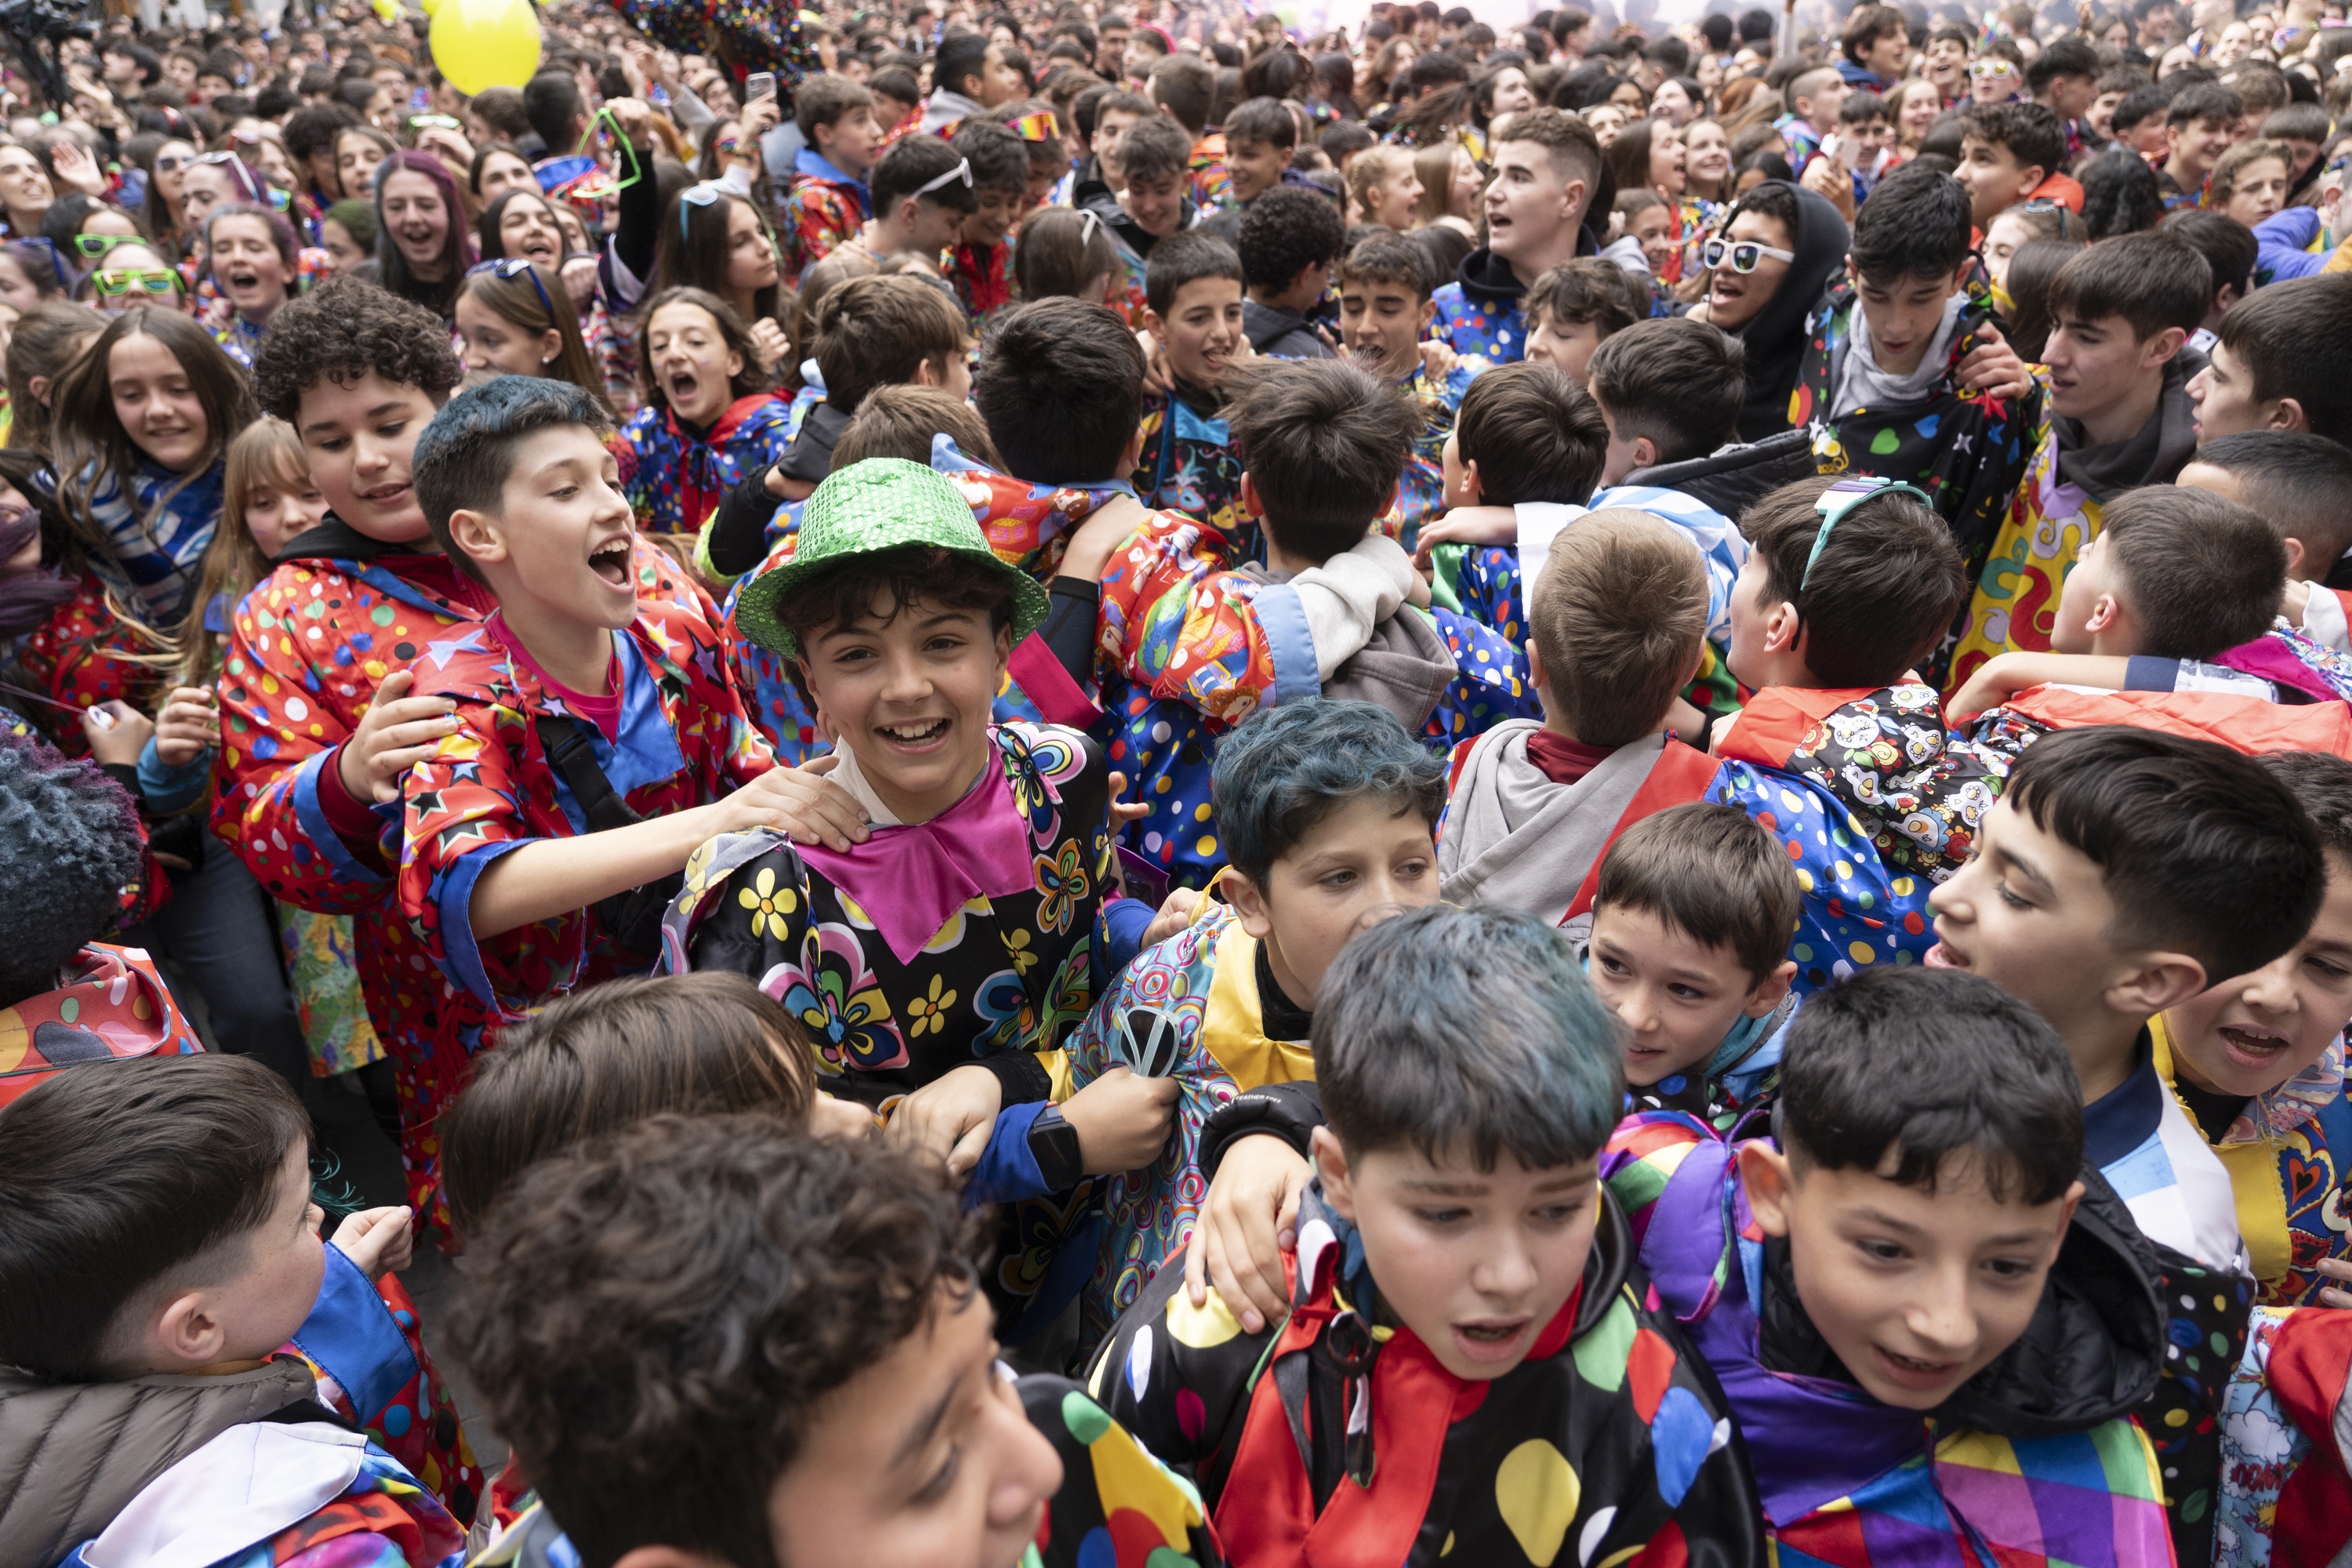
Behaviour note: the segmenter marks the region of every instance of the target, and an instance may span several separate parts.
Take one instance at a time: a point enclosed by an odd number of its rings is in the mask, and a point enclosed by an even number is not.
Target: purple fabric
[[[1724,1389],[1746,1438],[1766,1516],[1776,1524],[1790,1524],[1925,1450],[1927,1426],[1918,1414],[1880,1405],[1856,1386],[1839,1380],[1771,1372],[1761,1365],[1748,1252],[1735,1238],[1750,1220],[1737,1170],[1737,1150],[1712,1139],[1690,1150],[1657,1199],[1638,1247],[1643,1266]]]
[[[1005,897],[1034,887],[1034,847],[1025,814],[1014,804],[1001,760],[992,746],[990,764],[982,781],[949,810],[926,824],[876,828],[866,842],[839,852],[821,844],[795,846],[800,858],[864,910],[900,963],[908,963],[964,904],[978,897]]]

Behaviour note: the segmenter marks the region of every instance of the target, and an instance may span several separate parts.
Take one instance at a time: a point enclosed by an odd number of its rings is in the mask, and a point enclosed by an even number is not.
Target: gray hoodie
[[[1491,905],[1524,910],[1555,925],[1563,921],[1580,889],[1661,756],[1668,739],[1662,731],[1620,747],[1573,784],[1554,783],[1528,755],[1528,738],[1542,726],[1530,719],[1503,721],[1475,742],[1458,773],[1441,826],[1438,849],[1442,895],[1447,901],[1471,907]],[[1571,935],[1580,942],[1585,930],[1571,928]]]

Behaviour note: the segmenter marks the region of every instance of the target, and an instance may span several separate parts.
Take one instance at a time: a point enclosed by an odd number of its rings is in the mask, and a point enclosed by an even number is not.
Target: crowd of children
[[[1722,6],[1682,23],[1598,0],[1511,23],[1396,0],[1319,36],[1228,4],[550,5],[537,69],[468,95],[434,62],[435,23],[388,0],[216,17],[140,0],[0,69],[0,1568],[1045,1568],[1489,1563],[2281,1567],[2352,1559],[2352,69],[2338,3]],[[362,1199],[314,1115],[342,1089],[398,1156],[403,1190]],[[401,1279],[432,1251],[456,1270],[429,1322]]]

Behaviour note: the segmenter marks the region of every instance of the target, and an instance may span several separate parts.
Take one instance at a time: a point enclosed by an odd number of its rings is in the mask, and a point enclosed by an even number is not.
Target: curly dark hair
[[[0,864],[10,868],[11,896],[0,907],[0,1005],[10,1005],[55,985],[58,973],[77,951],[114,926],[123,889],[139,876],[144,840],[131,796],[89,759],[68,760],[35,734],[0,712]]]
[[[977,1289],[978,1229],[937,1171],[878,1146],[807,1138],[775,1118],[748,1114],[717,1117],[657,1116],[530,1165],[469,1239],[450,1329],[457,1352],[517,1456],[589,1568],[604,1568],[636,1545],[665,1544],[750,1568],[777,1568],[766,1511],[769,1494],[805,1442],[818,1403],[923,1327],[943,1289],[965,1300]]]
[[[345,385],[373,371],[387,381],[417,386],[439,402],[457,384],[463,373],[446,324],[432,311],[359,279],[339,278],[284,305],[274,317],[253,367],[256,395],[265,412],[299,426],[301,392],[325,378]]]

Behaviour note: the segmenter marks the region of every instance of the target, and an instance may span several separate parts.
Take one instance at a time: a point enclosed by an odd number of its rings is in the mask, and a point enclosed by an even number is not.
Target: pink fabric
[[[820,844],[795,846],[802,859],[862,908],[901,963],[908,963],[964,904],[978,897],[1005,897],[1034,887],[1034,847],[1024,813],[1016,805],[993,744],[982,780],[946,812],[925,824],[876,828],[866,842],[840,852]]]
[[[2279,639],[2266,636],[2221,654],[2214,662],[2227,668],[2256,676],[2305,693],[2317,700],[2334,700],[2336,694],[2325,679],[2296,658]]]
[[[500,614],[493,612],[485,626],[490,636],[520,666],[529,670],[546,694],[557,699],[572,716],[593,723],[610,743],[617,743],[624,698],[622,674],[616,650],[607,674],[608,693],[600,696],[579,691],[554,679],[509,631]]]
[[[1007,668],[1012,678],[1048,722],[1091,731],[1104,718],[1102,711],[1058,660],[1040,633],[1034,632],[1013,649]]]

